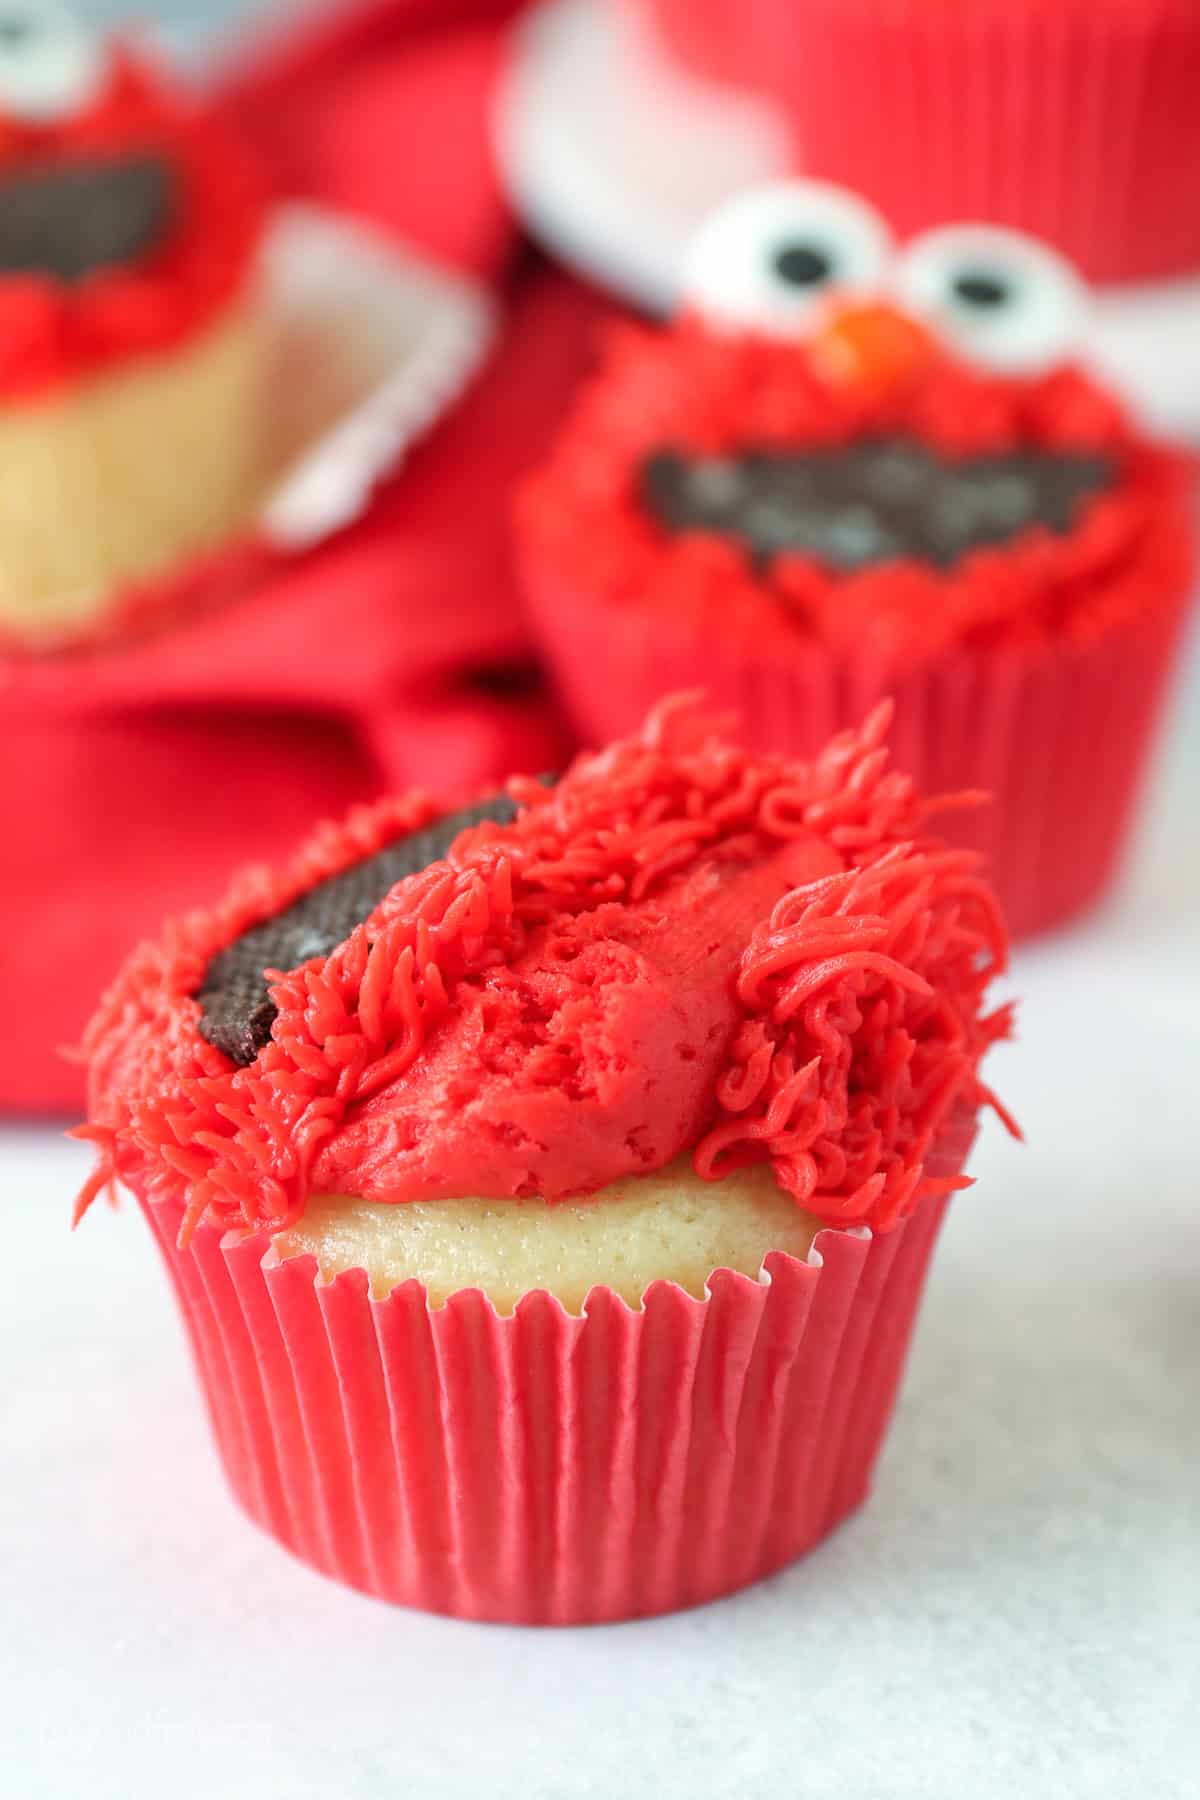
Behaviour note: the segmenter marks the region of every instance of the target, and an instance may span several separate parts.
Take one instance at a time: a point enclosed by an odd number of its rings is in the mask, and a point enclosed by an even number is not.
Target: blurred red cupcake
[[[121,589],[213,548],[249,517],[261,483],[259,420],[263,355],[253,276],[265,220],[265,196],[253,163],[233,133],[125,48],[97,39],[57,5],[14,0],[0,20],[0,635],[39,642],[91,625]]]
[[[898,752],[928,788],[988,788],[995,806],[962,821],[960,835],[987,850],[1014,929],[1026,932],[1064,920],[1103,891],[1124,835],[1192,579],[1192,531],[1184,460],[1141,436],[1114,400],[1069,360],[1083,291],[1068,265],[1041,245],[997,228],[946,227],[916,240],[896,259],[879,216],[845,191],[799,181],[762,188],[727,207],[699,237],[686,279],[691,306],[666,332],[632,328],[613,334],[603,371],[585,391],[549,465],[522,498],[519,527],[526,592],[537,630],[580,730],[596,741],[625,728],[664,689],[702,684],[743,713],[756,745],[806,753],[885,694],[896,696]]]
[[[728,0],[649,0],[663,43],[699,72],[733,79],[779,99],[792,124],[799,162],[807,173],[847,184],[871,198],[903,235],[948,218],[981,218],[1030,231],[1057,245],[1097,281],[1137,280],[1181,273],[1200,267],[1200,10],[1189,0],[885,0],[748,0],[733,13]]]

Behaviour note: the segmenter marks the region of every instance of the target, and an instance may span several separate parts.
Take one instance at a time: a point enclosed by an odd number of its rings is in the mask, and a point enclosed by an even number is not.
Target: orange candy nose
[[[835,312],[816,334],[812,347],[814,360],[824,379],[837,386],[862,386],[874,392],[886,393],[912,386],[938,354],[935,340],[924,326],[905,313],[885,302],[870,302],[844,307]]]

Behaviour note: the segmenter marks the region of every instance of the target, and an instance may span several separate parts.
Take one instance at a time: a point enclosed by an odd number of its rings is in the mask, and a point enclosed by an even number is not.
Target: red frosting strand
[[[682,621],[716,646],[749,636],[788,655],[812,645],[855,651],[867,640],[882,664],[901,671],[955,646],[992,647],[1088,641],[1186,580],[1190,541],[1186,462],[1137,436],[1115,401],[1077,369],[1067,366],[1036,378],[1006,379],[939,357],[917,385],[890,395],[866,384],[833,385],[820,377],[805,343],[715,334],[690,316],[664,332],[628,326],[613,331],[602,371],[585,390],[547,468],[525,489],[521,510],[525,553],[534,569],[550,569],[560,587]],[[1086,503],[1075,529],[1063,535],[1031,527],[1003,546],[979,548],[949,570],[900,559],[852,573],[837,573],[800,554],[780,555],[759,575],[741,546],[709,533],[668,534],[638,500],[637,475],[645,456],[664,447],[704,455],[756,448],[835,445],[887,434],[910,436],[952,456],[1030,447],[1110,454],[1120,471],[1115,486]]]
[[[812,762],[753,756],[727,741],[687,696],[662,703],[639,736],[579,761],[553,790],[523,779],[510,784],[523,809],[512,825],[483,824],[461,833],[444,860],[399,883],[342,947],[274,980],[274,1038],[250,1067],[236,1069],[198,1034],[197,989],[212,954],[318,881],[434,818],[440,810],[420,795],[357,811],[341,829],[326,828],[285,874],[251,871],[217,912],[194,915],[133,956],[87,1032],[93,1121],[80,1132],[99,1146],[99,1166],[80,1197],[78,1215],[113,1178],[134,1179],[149,1194],[186,1191],[185,1236],[205,1217],[219,1225],[277,1230],[294,1219],[353,1122],[405,1091],[461,1024],[469,1000],[540,944],[539,931],[633,914],[647,894],[663,905],[707,869],[752,868],[815,845],[832,873],[793,889],[727,950],[732,1027],[717,1053],[717,1079],[697,1097],[703,1130],[655,1150],[656,1164],[692,1146],[698,1172],[711,1180],[746,1162],[769,1160],[784,1190],[825,1219],[890,1229],[924,1192],[924,1160],[950,1110],[991,1101],[976,1072],[986,1048],[1009,1029],[1009,1011],[983,1012],[985,988],[1005,962],[1005,930],[971,853],[948,851],[925,831],[929,809],[886,761],[887,706]],[[582,1170],[571,1191],[587,1192],[611,1177]],[[516,1143],[510,1193],[519,1191],[524,1165]],[[496,1083],[515,1080],[497,1057]]]

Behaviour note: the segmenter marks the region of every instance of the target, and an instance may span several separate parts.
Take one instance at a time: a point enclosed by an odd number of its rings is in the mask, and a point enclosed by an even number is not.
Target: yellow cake
[[[579,1313],[591,1287],[606,1285],[635,1307],[653,1281],[670,1280],[698,1298],[718,1267],[756,1277],[771,1250],[805,1258],[822,1224],[782,1191],[766,1165],[744,1170],[717,1183],[700,1181],[686,1158],[652,1174],[624,1179],[579,1203],[469,1199],[386,1204],[331,1196],[310,1200],[301,1221],[274,1240],[280,1257],[312,1253],[325,1280],[351,1268],[365,1268],[378,1299],[409,1278],[422,1282],[434,1307],[461,1289],[480,1288],[502,1314],[511,1313],[523,1293],[543,1289],[555,1295],[569,1312]]]
[[[57,634],[92,618],[120,588],[149,579],[183,558],[209,549],[229,536],[248,515],[256,483],[255,415],[260,357],[259,335],[253,304],[243,300],[182,349],[101,373],[66,392],[56,391],[34,403],[0,410],[0,624],[28,639]]]
[[[226,539],[249,517],[255,500],[261,351],[254,281],[265,206],[254,170],[224,124],[173,93],[121,48],[101,45],[54,8],[18,6],[0,45],[0,637],[38,643],[77,633],[104,612]]]

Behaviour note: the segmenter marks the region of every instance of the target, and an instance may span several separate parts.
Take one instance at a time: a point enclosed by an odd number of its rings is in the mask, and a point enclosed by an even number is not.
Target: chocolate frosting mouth
[[[288,973],[314,957],[326,957],[349,937],[402,878],[420,872],[442,857],[462,830],[487,820],[506,825],[516,817],[517,807],[506,795],[496,794],[471,807],[449,815],[389,845],[376,854],[313,887],[275,917],[250,928],[210,960],[198,998],[203,1013],[198,1029],[203,1037],[241,1067],[250,1065],[269,1041],[277,1010],[268,993],[264,973],[268,968]]]
[[[0,273],[45,274],[71,285],[98,271],[131,263],[160,243],[170,226],[175,211],[176,175],[171,162],[149,153],[129,157],[47,163],[13,172],[0,181]]]
[[[950,459],[915,440],[895,436],[812,450],[741,449],[726,455],[693,455],[666,448],[650,454],[641,465],[637,484],[643,506],[666,532],[709,531],[741,543],[761,572],[781,553],[802,553],[843,573],[906,557],[948,569],[974,549],[1006,543],[1033,525],[1064,535],[1072,530],[1086,501],[1111,486],[1116,476],[1112,460],[1104,455],[1027,449]]]

